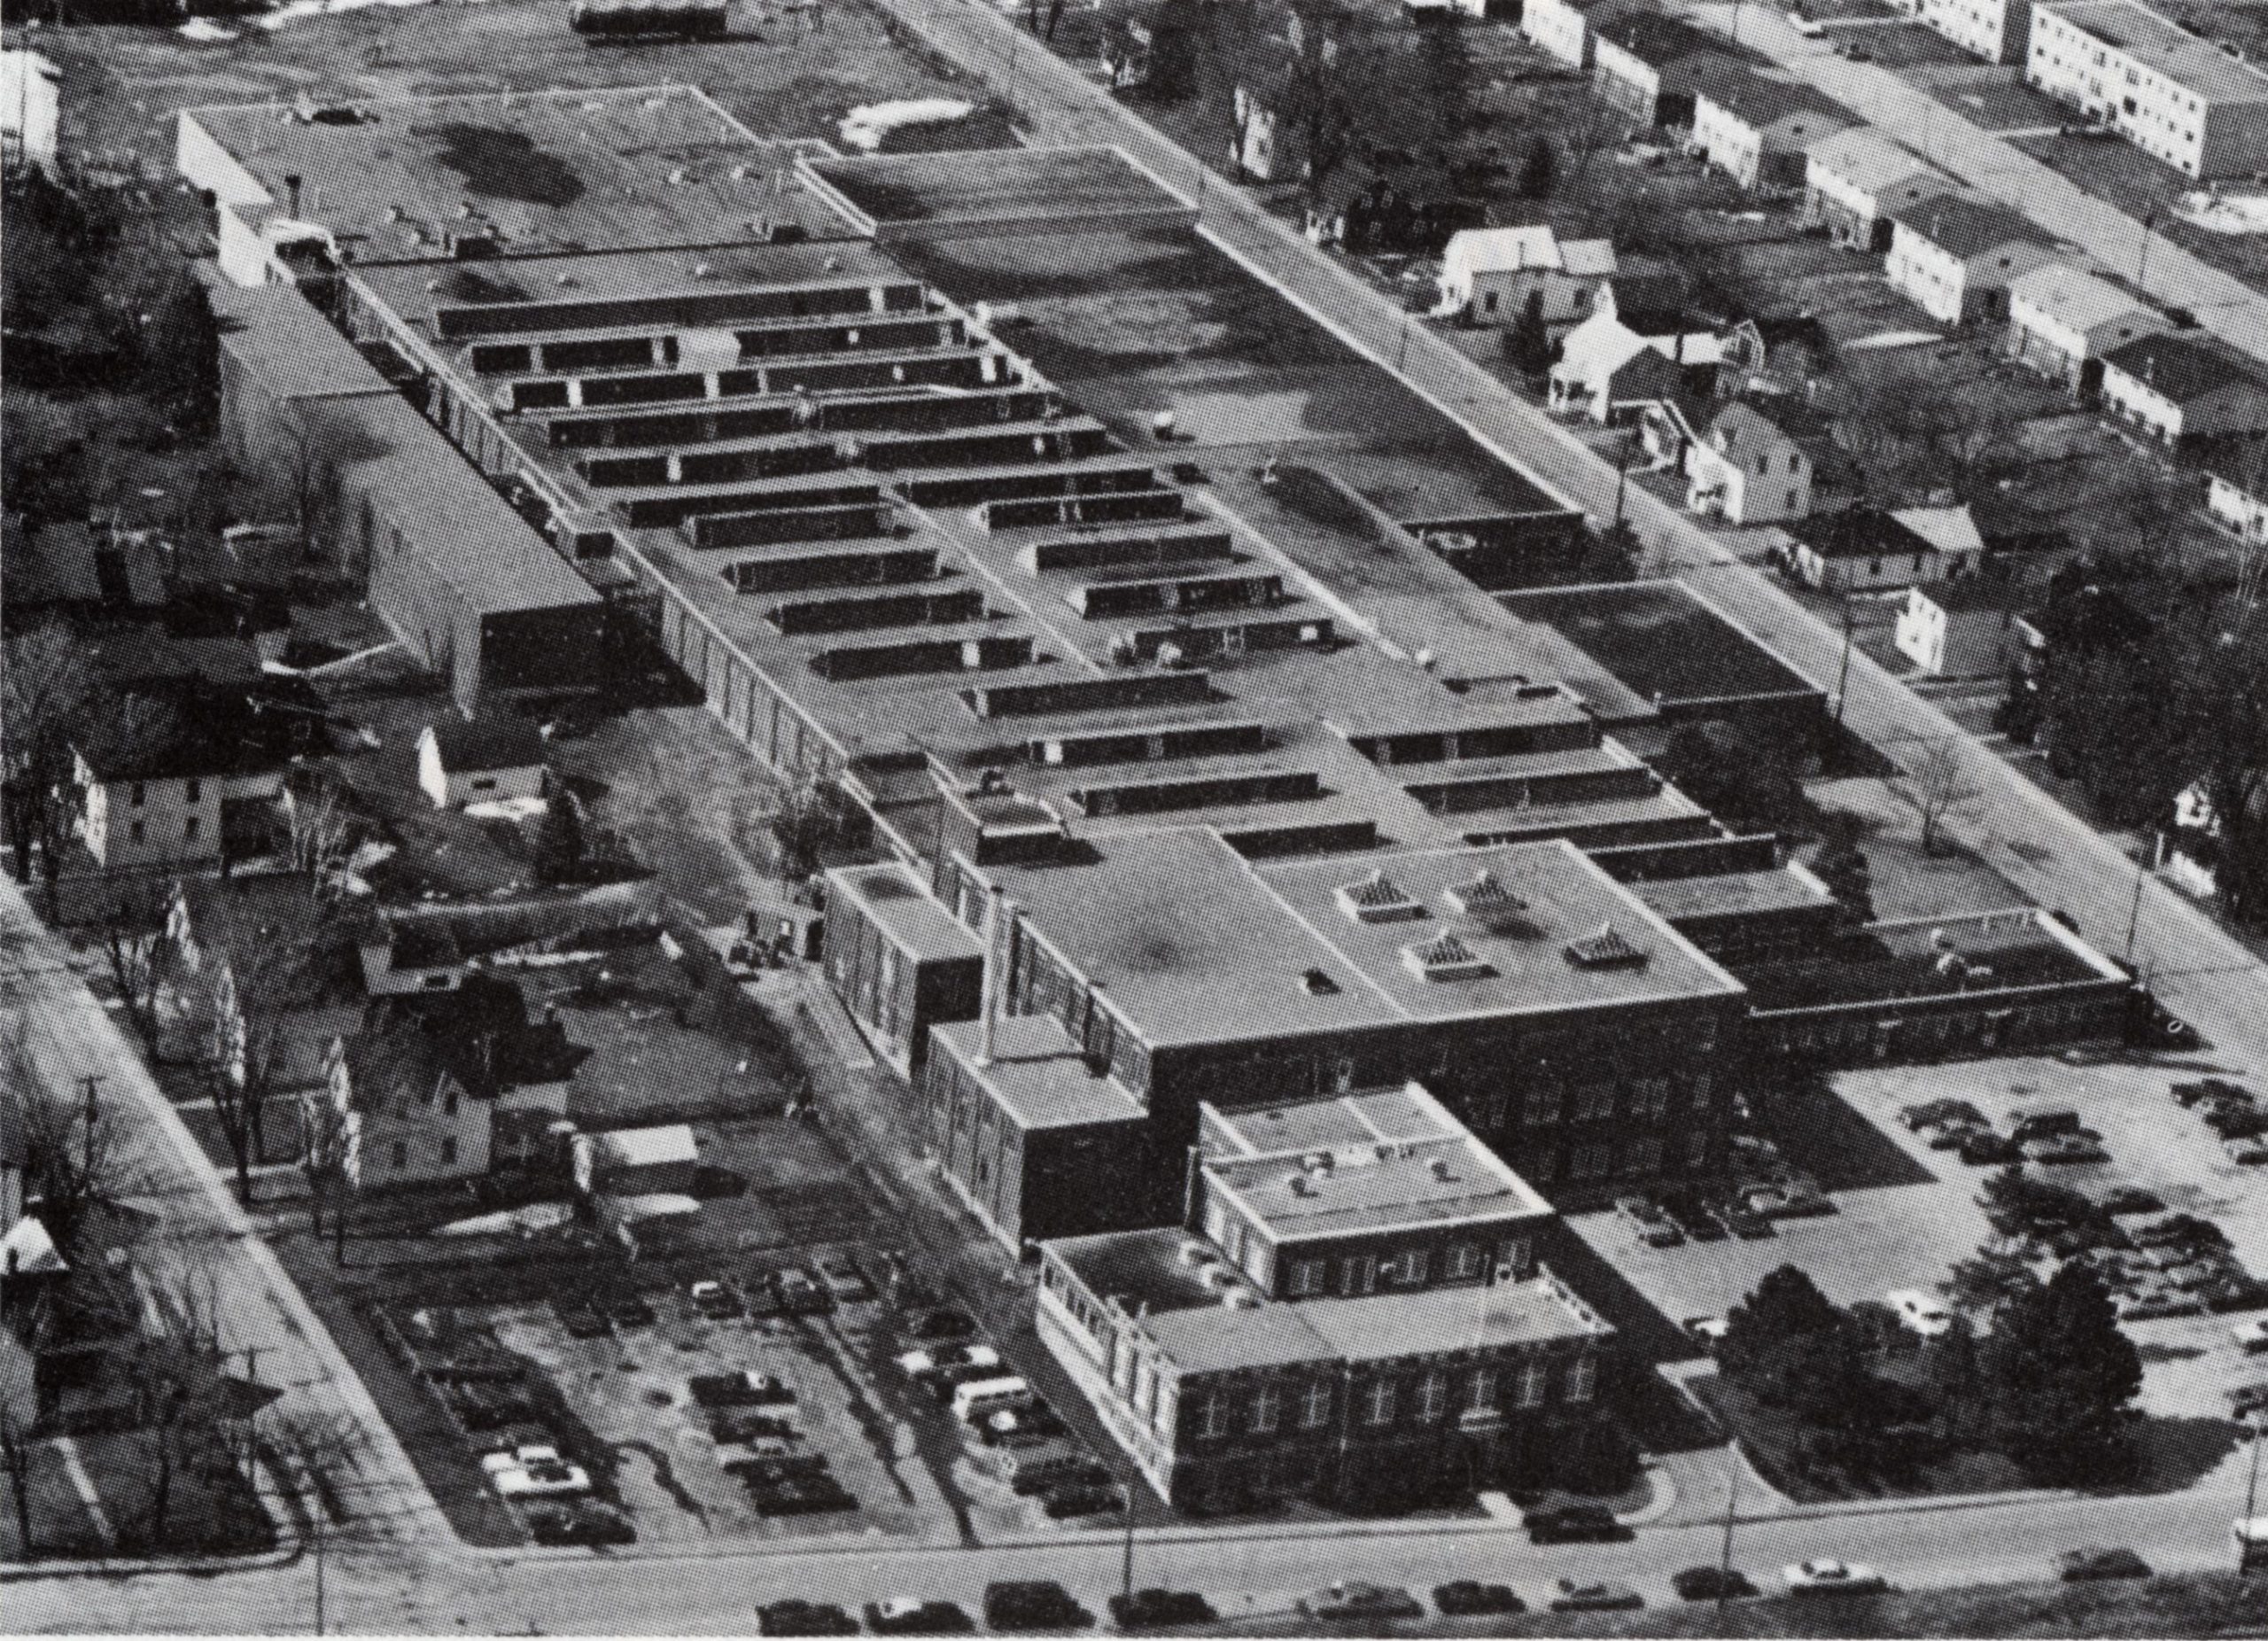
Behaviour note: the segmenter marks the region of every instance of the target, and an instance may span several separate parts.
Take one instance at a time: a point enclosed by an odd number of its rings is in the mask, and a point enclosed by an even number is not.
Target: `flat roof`
[[[1861,125],[1828,136],[1809,145],[1805,151],[1809,160],[1863,191],[1874,194],[1907,179],[1926,178],[1948,189],[1955,185],[1951,177],[1871,126]]]
[[[831,889],[854,901],[874,923],[918,961],[982,958],[983,940],[930,894],[909,866],[895,860],[874,865],[832,869],[827,875]]]
[[[1104,146],[1045,146],[936,153],[812,156],[804,167],[875,223],[880,232],[913,226],[935,236],[957,226],[1008,222],[1040,227],[1047,218],[1117,220],[1162,214],[1187,216],[1191,209],[1141,173],[1115,148]]]
[[[2019,212],[1996,200],[1969,193],[1950,192],[1896,205],[1886,213],[1899,227],[1964,260],[2013,244],[2052,248],[2059,242]]]
[[[2104,363],[2177,404],[2237,383],[2268,389],[2268,380],[2253,369],[2249,361],[2222,345],[2205,345],[2174,335],[2155,335],[2131,341],[2104,354]]]
[[[1464,1126],[1420,1085],[1413,1082],[1402,1087],[1254,1107],[1225,1108],[1211,1101],[1201,1103],[1202,1132],[1222,1142],[1222,1157],[1279,1155],[1394,1140],[1438,1139],[1464,1133]]]
[[[275,216],[290,214],[288,176],[302,179],[297,219],[320,224],[346,242],[355,262],[448,260],[447,235],[491,235],[503,253],[709,245],[757,239],[757,220],[793,223],[812,237],[848,237],[843,219],[812,192],[779,191],[774,175],[791,167],[800,145],[758,142],[702,91],[686,85],[385,99],[335,104],[312,119],[293,103],[185,109],[182,117],[203,128],[269,194]]]
[[[1641,880],[1627,885],[1646,905],[1674,923],[1682,919],[1788,911],[1828,911],[1837,905],[1832,896],[1810,874],[1790,865],[1765,871],[1711,874]]]
[[[2009,283],[2010,299],[2023,301],[2061,323],[2084,332],[2118,320],[2143,315],[2158,326],[2166,323],[2147,303],[2101,276],[2057,262],[2023,274]]]
[[[362,394],[390,394],[396,391],[354,346],[292,285],[273,283],[248,288],[222,278],[206,284],[210,304],[220,328],[221,348],[258,377],[266,390],[276,399]]]
[[[1818,688],[1679,581],[1655,581],[1547,588],[1498,594],[1499,603],[1520,618],[1549,625],[1581,648],[1630,690],[1651,701],[1674,702],[1818,692]]]
[[[2132,0],[2062,0],[2039,7],[2058,16],[2111,46],[2152,66],[2166,78],[2210,101],[2241,102],[2268,99],[2268,76]]]
[[[1430,1354],[1446,1349],[1486,1350],[1540,1341],[1605,1337],[1614,1330],[1548,1276],[1516,1282],[1499,1282],[1480,1287],[1443,1286],[1412,1293],[1327,1299],[1306,1303],[1310,1324],[1341,1358],[1351,1362],[1377,1362]]]
[[[1798,959],[1733,965],[1751,991],[1753,1007],[1765,1012],[1875,1002],[1923,1001],[1953,996],[2042,986],[2124,982],[2117,965],[2067,933],[2048,927],[2047,914],[2029,909],[1967,917],[1873,925],[1852,931],[1822,952]]]
[[[1113,1075],[1096,1076],[1060,1023],[1053,1015],[1007,1015],[995,1020],[994,1058],[980,1066],[981,1023],[975,1022],[932,1024],[932,1038],[979,1081],[999,1108],[1024,1131],[1147,1122],[1147,1109]]]

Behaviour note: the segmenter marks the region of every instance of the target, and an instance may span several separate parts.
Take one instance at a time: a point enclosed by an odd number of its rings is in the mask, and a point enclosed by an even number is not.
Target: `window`
[[[184,823],[183,836],[185,842],[194,842],[198,840],[200,831],[200,818],[193,815],[187,818]]]
[[[1695,1110],[1705,1110],[1710,1108],[1712,1090],[1712,1077],[1705,1073],[1694,1077],[1690,1082],[1691,1104]]]
[[[1657,1077],[1636,1079],[1633,1085],[1632,1116],[1658,1117],[1667,1111],[1671,1087],[1667,1078]]]
[[[1546,1125],[1557,1123],[1560,1118],[1562,1101],[1562,1090],[1556,1085],[1545,1085],[1531,1088],[1526,1095],[1524,1105],[1525,1122],[1531,1125]]]
[[[1331,1388],[1326,1383],[1311,1383],[1302,1391],[1301,1398],[1301,1427],[1307,1429],[1319,1428],[1326,1423],[1329,1416],[1331,1399]]]
[[[441,1161],[444,1165],[454,1165],[458,1160],[458,1140],[454,1137],[444,1137],[441,1145]]]
[[[128,836],[131,844],[139,844],[145,843],[146,824],[141,820],[135,820],[130,824]]]
[[[1649,1173],[1659,1169],[1663,1153],[1663,1142],[1658,1137],[1649,1135],[1631,1140],[1626,1147],[1623,1167],[1624,1173],[1637,1174]]]
[[[1612,1147],[1602,1143],[1575,1147],[1570,1160],[1570,1173],[1573,1178],[1579,1180],[1604,1178],[1612,1168]]]
[[[1597,1365],[1596,1357],[1585,1356],[1577,1359],[1569,1370],[1566,1383],[1566,1400],[1571,1403],[1587,1403],[1592,1399],[1596,1388]]]
[[[493,791],[497,784],[494,777],[475,777],[470,783],[471,791]]]
[[[1374,1256],[1350,1256],[1342,1261],[1340,1292],[1347,1295],[1368,1295],[1375,1290],[1378,1263]]]
[[[1517,1237],[1503,1240],[1497,1248],[1498,1263],[1509,1270],[1514,1279],[1526,1279],[1531,1272],[1534,1243],[1531,1237]]]
[[[1524,1410],[1542,1406],[1545,1398],[1549,1375],[1548,1365],[1541,1361],[1533,1361],[1525,1365],[1519,1371],[1516,1404]]]
[[[194,805],[201,802],[201,781],[192,778],[184,782],[184,801],[189,805]]]
[[[1421,1421],[1429,1423],[1440,1421],[1445,1412],[1448,1400],[1449,1387],[1446,1374],[1437,1371],[1428,1373],[1420,1385],[1418,1417]]]
[[[1494,1371],[1484,1369],[1475,1371],[1468,1383],[1466,1406],[1469,1411],[1482,1412],[1492,1410],[1495,1406],[1498,1392],[1498,1376]]]
[[[1429,1270],[1429,1257],[1425,1250],[1418,1248],[1406,1251],[1400,1258],[1398,1279],[1405,1285],[1415,1286],[1425,1282]]]
[[[1218,1438],[1226,1435],[1228,1427],[1228,1410],[1225,1398],[1217,1393],[1210,1393],[1200,1404],[1200,1436],[1205,1438]]]
[[[1265,1434],[1274,1431],[1278,1427],[1283,1399],[1281,1392],[1272,1386],[1263,1386],[1255,1394],[1252,1404],[1251,1427],[1254,1434]]]
[[[453,1083],[447,1088],[444,1097],[443,1110],[445,1116],[454,1117],[457,1114],[459,1092]]]
[[[1498,293],[1491,292],[1484,294],[1483,304],[1483,312],[1492,314],[1496,312],[1498,307]]]
[[[1478,1245],[1467,1242],[1451,1244],[1447,1253],[1446,1278],[1452,1280],[1471,1279],[1480,1274],[1483,1265],[1482,1251]]]
[[[1326,1275],[1326,1261],[1309,1259],[1293,1262],[1292,1268],[1289,1292],[1293,1296],[1307,1296],[1322,1293],[1324,1289]]]
[[[392,1168],[397,1170],[404,1170],[408,1165],[408,1145],[406,1141],[398,1140],[392,1143],[391,1149],[391,1163]]]
[[[1606,1083],[1584,1085],[1576,1091],[1575,1121],[1596,1120],[1612,1116],[1614,1111],[1615,1092],[1613,1085]]]
[[[1708,1165],[1710,1152],[1710,1135],[1705,1131],[1690,1133],[1688,1138],[1686,1155],[1688,1168],[1699,1169]]]
[[[1382,1427],[1391,1423],[1394,1416],[1396,1395],[1396,1388],[1393,1381],[1382,1380],[1371,1384],[1364,1396],[1364,1423],[1372,1427]]]
[[[133,806],[139,807],[145,804],[147,796],[146,782],[136,782],[130,786],[130,802]]]

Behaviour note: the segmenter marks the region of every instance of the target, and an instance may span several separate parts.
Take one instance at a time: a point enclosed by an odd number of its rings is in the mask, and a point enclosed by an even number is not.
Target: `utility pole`
[[[1402,374],[1406,366],[1410,325],[1410,315],[1404,311],[1398,339],[1395,369],[1396,375]]]
[[[315,1580],[315,1634],[319,1637],[326,1634],[325,1587],[325,1552],[326,1543],[322,1501],[317,1497],[307,1513],[311,1529]]]
[[[1122,1561],[1122,1595],[1130,1599],[1133,1590],[1134,1550],[1134,1496],[1131,1483],[1121,1482],[1118,1485],[1124,1506],[1124,1524]],[[2257,1450],[2256,1444],[2256,1480]]]
[[[2124,939],[2124,961],[2131,971],[2148,869],[2137,860],[2133,892],[2130,906],[2130,915]]]
[[[2142,220],[2136,281],[2138,290],[2142,296],[2148,298],[2147,272],[2148,254],[2157,212],[2154,207],[2146,213]]]
[[[1634,432],[1626,432],[1618,453],[1616,499],[1612,527],[1618,529],[1624,524],[1628,471],[1636,436]]]
[[[2241,1580],[2249,1583],[2249,1571],[2252,1559],[2251,1525],[2256,1519],[2264,1446],[2268,1446],[2268,1415],[2256,1410],[2249,1419],[2252,1435],[2252,1451],[2241,1529],[2238,1536],[2238,1573]]]
[[[1731,1467],[1726,1507],[1722,1525],[1716,1609],[1716,1629],[1720,1636],[1726,1635],[1731,1590],[1733,1542],[1741,1477],[1744,1461],[1736,1439],[1728,1443],[1727,1450]]]
[[[1839,730],[1844,724],[1855,625],[1855,618],[1850,595],[1847,591],[1842,595],[1843,642],[1837,688],[1836,693],[1836,724]]]

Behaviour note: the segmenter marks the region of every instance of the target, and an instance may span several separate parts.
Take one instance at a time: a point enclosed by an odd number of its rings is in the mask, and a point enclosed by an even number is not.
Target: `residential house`
[[[2194,179],[2252,175],[2268,167],[2268,73],[2132,0],[2043,0],[2033,8],[2024,74],[2030,84],[2108,125],[2147,152]]]
[[[2083,399],[2092,399],[2099,391],[2105,355],[2124,344],[2171,330],[2169,319],[2110,282],[2059,262],[2036,268],[2017,276],[2008,286],[2008,350],[2011,355]]]
[[[1895,645],[1922,673],[1937,678],[2004,679],[2022,665],[2029,643],[2019,618],[2042,603],[2046,594],[2041,587],[1997,576],[1967,575],[1910,587],[1895,625]]]
[[[1979,195],[1940,194],[1897,206],[1888,213],[1894,226],[1886,271],[1890,285],[1906,294],[1934,319],[1952,326],[2006,317],[2014,280],[2057,260],[2057,243],[2017,211]]]
[[[1152,65],[1153,31],[1138,19],[1122,16],[1105,24],[1100,49],[1100,66],[1107,84],[1113,90],[1133,90],[1149,83]]]
[[[303,1097],[314,1107],[303,1119],[311,1133],[338,1124],[344,1134],[342,1164],[347,1178],[358,1187],[381,1188],[473,1178],[487,1173],[495,1159],[494,1132],[499,1112],[565,1115],[568,1082],[581,1056],[555,1019],[531,1023],[517,984],[481,976],[431,1001],[386,998],[372,1004],[358,1030],[334,1039],[323,1061],[323,1084]]]
[[[1616,253],[1611,239],[1559,240],[1550,225],[1465,229],[1452,235],[1443,253],[1441,311],[1486,326],[1509,326],[1519,321],[1533,294],[1542,293],[1544,324],[1556,333],[1589,318],[1617,270]]]
[[[4,565],[9,609],[18,616],[38,611],[113,617],[155,611],[167,602],[173,553],[168,542],[151,532],[113,532],[76,518],[29,525],[10,514],[5,518]]]
[[[1972,575],[1981,570],[1986,551],[1985,542],[1970,509],[1964,504],[1894,509],[1891,516],[1897,523],[1924,541],[1937,553],[1946,579]]]
[[[2114,587],[2087,580],[2085,566],[2073,564],[2058,572],[2049,582],[2045,601],[2016,619],[2034,669],[2054,653],[2092,654],[2132,647],[2148,637],[2154,623]]]
[[[1814,512],[1814,478],[1823,460],[1835,469],[1830,419],[1797,395],[1752,394],[1723,403],[1683,455],[1689,482],[1686,506],[1693,512],[1718,516],[1737,525],[1794,523]]]
[[[1871,127],[1860,127],[1824,137],[1806,149],[1805,214],[1808,221],[1826,224],[1836,241],[1857,249],[1883,253],[1890,248],[1893,229],[1891,213],[1956,189],[1953,179]]]
[[[1790,548],[1793,570],[1806,585],[1833,593],[1863,593],[1898,589],[1943,579],[1948,572],[1945,557],[1932,542],[1904,523],[1899,516],[1873,508],[1857,508],[1814,521]]]
[[[76,830],[97,864],[108,871],[218,866],[262,852],[273,836],[290,760],[316,745],[322,724],[320,704],[308,704],[313,692],[298,681],[276,681],[245,688],[191,679],[152,682],[129,689],[144,712],[123,733],[90,735],[74,746],[74,781],[84,790]]]
[[[2250,545],[2268,541],[2268,498],[2263,498],[2256,479],[2249,484],[2241,484],[2218,474],[2208,475],[2207,509],[2214,520]]]
[[[2202,778],[2183,789],[2175,797],[2170,823],[2161,828],[2156,840],[2157,867],[2187,893],[2206,900],[2219,897],[2225,859],[2225,830],[2207,782]],[[2254,787],[2248,805],[2253,817],[2252,836],[2258,838],[2263,809],[2268,809],[2268,783]]]
[[[1644,338],[1609,315],[1600,315],[1569,331],[1549,377],[1548,404],[1555,413],[1584,416],[1602,424],[1619,424],[1635,419],[1645,405],[1668,399],[1706,398],[1716,365],[1713,349],[1705,362],[1691,364],[1674,362],[1658,342]]]
[[[573,1175],[577,1188],[587,1195],[632,1196],[692,1194],[700,1161],[695,1138],[689,1124],[677,1124],[579,1134],[572,1145]]]
[[[1591,35],[1585,6],[1573,0],[1524,0],[1518,26],[1522,35],[1547,55],[1570,69],[1583,71],[1591,67]]]
[[[511,716],[468,721],[451,719],[431,725],[422,733],[417,743],[419,784],[435,808],[457,808],[472,803],[543,796],[548,769],[541,735],[530,720]]]
[[[1590,19],[1593,84],[1600,97],[1639,128],[1691,125],[1694,114],[1694,75],[1713,64],[1730,63],[1716,37],[1682,19],[1651,11],[1625,10],[1607,19],[1596,12]]]
[[[1725,172],[1747,189],[1800,188],[1805,184],[1810,145],[1852,127],[1852,116],[1829,98],[1803,84],[1766,78],[1745,65],[1717,58],[1694,71],[1695,85],[1691,141],[1712,167]]]
[[[1918,19],[1945,37],[1992,64],[2023,64],[2029,54],[2033,0],[1920,0]]]
[[[428,995],[461,989],[468,971],[466,956],[451,922],[446,915],[373,915],[357,934],[355,945],[366,990],[371,997]]]
[[[2232,438],[2268,432],[2268,385],[2249,360],[2218,342],[2174,335],[2142,337],[2105,354],[2100,394],[2105,410],[2169,447],[2195,448]]]

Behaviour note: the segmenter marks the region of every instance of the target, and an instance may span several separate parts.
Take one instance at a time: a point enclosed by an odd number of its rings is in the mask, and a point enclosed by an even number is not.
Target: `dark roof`
[[[2079,650],[2097,650],[2127,646],[2148,636],[2153,623],[2113,587],[2091,583],[2058,594],[2023,619],[2051,645]]]
[[[475,720],[443,719],[431,726],[444,768],[455,772],[526,767],[545,762],[543,738],[530,720],[514,716]]]
[[[137,684],[124,693],[146,704],[155,715],[147,734],[116,742],[89,735],[76,743],[76,750],[102,781],[206,778],[251,774],[280,769],[295,755],[318,746],[322,718],[321,700],[303,681],[277,679],[245,689],[191,679]]]
[[[2009,244],[2025,244],[2051,248],[2058,242],[2016,211],[1998,202],[1960,194],[1943,194],[1921,198],[1898,206],[1887,214],[1896,224],[1964,260]]]
[[[2139,338],[2107,353],[2104,364],[2151,386],[2155,393],[2179,404],[2233,384],[2248,383],[2256,387],[2268,387],[2243,358],[2225,348],[2164,334]]]
[[[27,1142],[25,1113],[19,1092],[11,1084],[0,1083],[0,1167],[22,1168],[26,1163]],[[9,1228],[0,1225],[0,1232]]]
[[[366,1012],[363,1029],[346,1043],[357,1106],[378,1094],[364,1091],[367,1077],[372,1090],[395,1086],[434,1085],[445,1073],[473,1098],[491,1098],[516,1085],[564,1080],[587,1054],[570,1041],[558,1021],[531,1022],[517,984],[492,976],[473,975],[456,991],[427,998],[382,1000]]]
[[[1731,401],[1720,409],[1714,420],[1722,420],[1730,413],[1738,409],[1755,416],[1794,443],[1804,445],[1830,441],[1836,419],[1800,396],[1784,393],[1751,393]]]
[[[413,917],[399,919],[376,918],[364,943],[386,946],[393,966],[400,968],[432,968],[455,964],[463,960],[463,951],[448,920],[441,917]]]
[[[1801,541],[1822,559],[1872,557],[1886,554],[1935,552],[1934,546],[1884,511],[1868,508],[1853,508],[1808,525]]]
[[[451,1075],[432,1038],[413,1017],[389,1012],[344,1040],[343,1050],[349,1075],[349,1100],[353,1110],[373,1115],[384,1112],[398,1100],[423,1102]]]
[[[1715,36],[1684,20],[1652,12],[1631,12],[1606,19],[1594,12],[1588,20],[1596,36],[1628,51],[1658,70],[1682,58],[1698,56],[1718,62],[1732,62]]]

